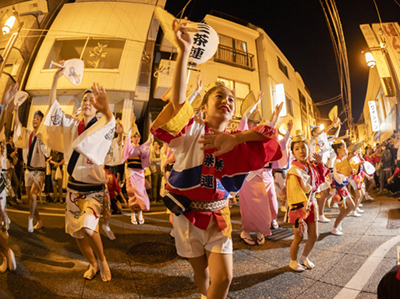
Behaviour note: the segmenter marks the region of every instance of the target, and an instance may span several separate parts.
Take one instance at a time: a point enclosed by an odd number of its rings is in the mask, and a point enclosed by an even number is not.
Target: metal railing
[[[219,44],[216,54],[214,56],[214,61],[223,63],[253,71],[255,70],[254,64],[253,59],[254,61],[254,55],[246,52],[235,49],[231,47],[226,46]]]

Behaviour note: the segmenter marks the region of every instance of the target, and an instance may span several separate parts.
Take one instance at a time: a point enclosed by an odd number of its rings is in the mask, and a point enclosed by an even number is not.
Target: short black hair
[[[44,114],[39,110],[38,110],[33,114],[36,115],[37,115],[41,117],[42,120],[44,116]]]
[[[338,144],[333,144],[332,147],[333,150],[335,151],[336,155],[340,155],[338,153],[338,149],[343,148],[341,147],[345,144],[343,143],[336,143]]]

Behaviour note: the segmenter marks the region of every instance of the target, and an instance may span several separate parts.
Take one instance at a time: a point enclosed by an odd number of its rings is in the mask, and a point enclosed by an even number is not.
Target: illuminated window
[[[84,61],[85,65],[85,69],[103,69],[118,70],[125,43],[125,40],[115,39],[86,38],[88,39],[58,40],[55,41],[51,50],[50,51],[43,69],[55,69],[56,67],[51,65],[51,61],[58,62],[75,58],[78,58]]]

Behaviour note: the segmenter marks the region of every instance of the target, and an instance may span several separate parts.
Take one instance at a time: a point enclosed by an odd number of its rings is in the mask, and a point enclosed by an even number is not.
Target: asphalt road
[[[44,203],[39,205],[44,224],[43,228],[33,233],[27,233],[28,204],[25,197],[23,204],[7,209],[11,222],[9,242],[17,257],[17,271],[0,274],[0,298],[201,298],[193,282],[191,268],[188,262],[176,255],[174,243],[169,236],[171,228],[165,207],[159,203],[151,205],[151,211],[145,214],[145,225],[131,225],[128,209],[123,215],[112,216],[111,227],[117,239],[112,241],[107,238],[104,232],[100,229],[107,259],[113,275],[111,282],[104,283],[98,274],[91,282],[81,277],[88,267],[73,238],[64,232],[64,205],[59,203],[55,204]],[[376,298],[377,285],[384,274],[396,264],[396,246],[400,246],[400,225],[391,225],[395,228],[388,229],[388,214],[390,209],[399,209],[400,205],[396,198],[385,196],[376,196],[376,200],[364,203],[365,212],[361,218],[348,217],[344,220],[343,227],[344,235],[339,237],[330,234],[332,223],[320,224],[320,237],[309,257],[316,265],[314,269],[299,273],[293,272],[288,266],[290,260],[289,249],[293,236],[290,227],[282,223],[283,214],[279,215],[278,221],[281,225],[263,246],[249,246],[239,239],[241,228],[239,205],[233,206],[232,211],[234,254],[234,278],[230,288],[229,298]],[[327,209],[329,218],[335,218],[339,210]]]

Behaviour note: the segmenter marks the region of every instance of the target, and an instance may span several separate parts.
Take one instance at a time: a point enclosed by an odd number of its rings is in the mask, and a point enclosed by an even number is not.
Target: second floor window
[[[279,69],[285,74],[287,78],[289,78],[287,66],[283,63],[279,56],[277,56]]]
[[[119,66],[125,44],[125,40],[117,39],[109,39],[91,38],[89,37],[85,39],[56,40],[53,45],[49,53],[43,69],[58,68],[51,65],[51,61],[58,62],[69,59],[78,58],[84,61],[86,69],[104,69],[115,70],[119,69]]]
[[[215,55],[215,61],[221,62],[235,66],[251,70],[254,70],[253,61],[254,55],[248,53],[247,43],[243,41],[235,39],[231,37],[219,34],[219,42],[218,49]]]

